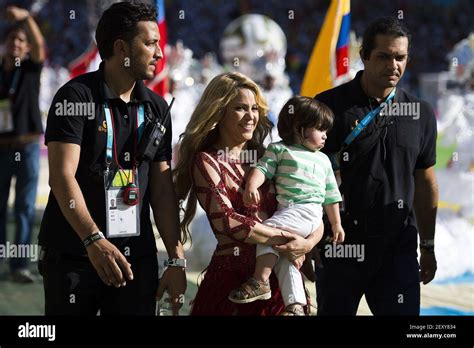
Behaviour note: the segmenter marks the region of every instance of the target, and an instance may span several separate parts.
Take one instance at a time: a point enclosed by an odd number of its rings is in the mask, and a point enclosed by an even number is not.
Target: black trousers
[[[90,262],[87,257],[69,256],[63,255],[50,249],[45,251],[45,257],[38,264],[40,273],[43,277],[46,315],[77,315],[96,316],[99,310],[101,316],[118,315],[146,315],[151,316],[155,315],[156,303],[155,297],[158,287],[158,263],[155,255],[135,260],[129,260],[133,273],[134,279],[127,282],[126,286],[118,288],[104,284]]]
[[[330,257],[323,246],[320,251],[322,266],[316,268],[316,287],[317,293],[318,315],[356,315],[360,300],[364,294],[371,312],[375,315],[419,315],[420,303],[419,265],[417,259],[417,250],[416,229],[407,229],[401,232],[394,238],[389,238],[385,235],[373,235],[357,240],[350,240],[346,242],[364,245],[364,261],[359,261],[353,257]]]

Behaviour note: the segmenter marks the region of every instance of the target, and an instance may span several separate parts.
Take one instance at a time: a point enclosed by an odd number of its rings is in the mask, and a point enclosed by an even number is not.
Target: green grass
[[[447,146],[443,145],[442,146],[443,135],[439,133],[436,146],[437,162],[435,168],[436,169],[441,169],[446,167],[449,162],[452,158],[453,154],[456,150],[457,146],[456,144],[451,144]]]
[[[11,282],[8,278],[8,275],[4,273],[0,278],[0,315],[42,315],[44,312],[43,287],[42,282],[39,281],[32,284],[20,284]],[[7,240],[13,241],[13,233],[15,227],[13,223],[7,223]],[[36,243],[39,230],[39,224],[34,227],[32,243]],[[31,262],[30,268],[34,274],[38,275],[36,262]],[[3,265],[4,271],[8,269],[7,265]]]
[[[11,282],[7,280],[0,280],[0,315],[43,315],[44,311],[43,288],[42,283],[26,284],[19,284]]]

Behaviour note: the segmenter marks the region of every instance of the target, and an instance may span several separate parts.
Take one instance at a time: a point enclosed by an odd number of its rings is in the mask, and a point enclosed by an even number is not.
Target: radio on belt
[[[168,123],[170,115],[170,111],[175,99],[174,97],[166,111],[164,119],[161,123],[157,116],[152,119],[147,118],[144,131],[139,143],[138,146],[136,158],[138,162],[147,161],[152,161],[155,156],[159,146],[167,130],[165,126]]]

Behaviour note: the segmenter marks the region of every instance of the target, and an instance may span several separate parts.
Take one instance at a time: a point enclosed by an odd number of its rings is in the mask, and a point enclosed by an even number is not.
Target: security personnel
[[[413,96],[397,86],[405,70],[408,58],[410,39],[409,32],[394,18],[382,18],[371,23],[364,33],[361,52],[364,68],[352,81],[320,94],[315,97],[332,108],[336,116],[334,129],[329,132],[324,151],[333,158],[333,163],[340,169],[341,186],[345,207],[342,218],[346,236],[345,245],[354,247],[342,249],[340,253],[331,253],[328,246],[321,249],[322,267],[316,270],[318,315],[355,315],[361,298],[364,293],[373,315],[419,315],[420,305],[420,281],[427,283],[433,279],[436,269],[436,260],[434,252],[434,238],[438,190],[434,172],[436,135],[436,119],[429,104]],[[417,259],[417,230],[421,241],[421,274]],[[364,255],[352,255],[351,250],[362,250]]]
[[[56,94],[49,112],[45,140],[48,147],[51,191],[41,226],[39,239],[43,252],[40,268],[44,280],[45,314],[95,315],[100,310],[101,315],[155,315],[155,296],[161,297],[164,291],[168,291],[175,315],[182,305],[186,286],[185,263],[179,230],[178,210],[170,172],[171,146],[171,124],[164,124],[167,130],[152,162],[137,163],[137,150],[148,119],[158,118],[163,123],[167,107],[166,102],[147,88],[141,80],[152,78],[157,61],[163,57],[159,45],[160,36],[156,23],[156,10],[149,5],[124,2],[114,4],[104,12],[96,30],[96,41],[103,61],[98,71],[82,75],[68,82]],[[158,285],[157,253],[150,217],[149,204],[152,208],[156,223],[171,260]]]
[[[44,39],[38,26],[33,18],[27,10],[10,5],[6,10],[7,17],[15,22],[9,29],[6,36],[6,51],[0,62],[0,161],[1,165],[0,176],[0,245],[5,245],[6,238],[7,206],[12,176],[16,177],[14,213],[16,225],[15,242],[18,246],[28,246],[31,242],[31,235],[34,224],[36,195],[39,172],[39,162],[40,154],[39,139],[43,131],[39,102],[40,77],[45,55]],[[28,269],[28,257],[18,257],[10,259],[10,265],[12,280],[16,282],[27,283],[33,282],[35,278]]]

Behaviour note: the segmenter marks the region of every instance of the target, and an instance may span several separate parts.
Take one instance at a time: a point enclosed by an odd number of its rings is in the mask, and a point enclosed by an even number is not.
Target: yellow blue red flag
[[[335,86],[338,78],[348,73],[349,67],[349,40],[350,18],[350,0],[331,0],[328,11],[309,60],[301,88],[300,95],[312,97]]]

